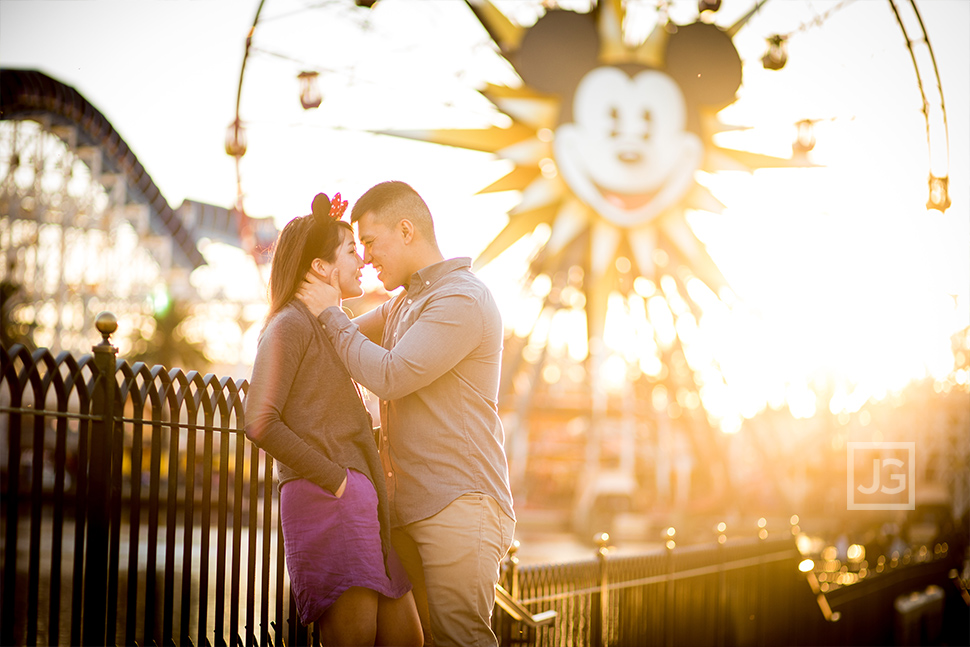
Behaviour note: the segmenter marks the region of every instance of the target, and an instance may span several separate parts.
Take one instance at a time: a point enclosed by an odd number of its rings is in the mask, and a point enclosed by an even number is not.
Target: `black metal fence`
[[[22,345],[2,350],[0,433],[3,437],[3,575],[1,644],[257,644],[306,642],[312,638],[297,621],[285,571],[272,474],[273,460],[244,437],[243,399],[249,385],[244,381],[118,360],[107,336],[115,329],[111,320],[101,320],[104,341],[81,359],[40,349],[30,354]]]
[[[803,574],[798,565],[805,562],[788,532],[781,532],[778,539],[740,538],[710,545],[676,547],[633,556],[608,557],[605,551],[586,561],[516,567],[514,555],[501,580],[529,611],[552,610],[557,613],[556,623],[533,628],[498,614],[495,624],[503,645],[577,646],[781,646],[928,644],[969,644],[970,632],[965,572],[957,576],[963,552],[943,545],[933,555],[910,552],[891,566],[866,574],[850,585],[819,589],[815,570]],[[898,600],[935,588],[939,606],[912,609],[901,615],[895,607]]]
[[[109,316],[98,320],[104,341],[82,358],[16,346],[0,349],[0,436],[3,506],[0,644],[230,644],[234,645],[319,644],[317,628],[300,626],[285,569],[272,459],[249,442],[243,432],[246,381],[121,361],[107,339],[115,326]],[[752,645],[885,644],[893,641],[893,625],[885,621],[896,597],[933,583],[949,587],[950,599],[959,599],[951,572],[963,553],[938,546],[852,585],[822,593],[798,567],[800,556],[789,532],[774,538],[733,539],[707,546],[676,547],[638,556],[611,556],[605,548],[584,562],[519,566],[513,553],[503,569],[501,585],[519,609],[546,618],[544,625],[518,621],[497,606],[493,624],[504,645]]]

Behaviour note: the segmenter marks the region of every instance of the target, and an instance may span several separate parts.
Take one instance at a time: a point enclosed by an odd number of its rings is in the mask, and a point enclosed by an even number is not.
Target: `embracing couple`
[[[471,272],[470,258],[444,259],[437,245],[431,213],[421,196],[405,183],[393,181],[372,186],[353,206],[349,223],[342,218],[347,203],[318,194],[309,215],[296,218],[284,227],[275,245],[269,286],[270,310],[260,336],[246,407],[246,436],[277,460],[285,556],[301,622],[319,622],[326,645],[425,645],[466,647],[498,644],[490,626],[499,566],[511,543],[515,524],[502,425],[496,409],[504,327],[490,290]],[[373,311],[350,320],[341,308],[341,299],[361,296],[360,269],[370,263],[387,291],[405,288]],[[372,419],[361,400],[358,383],[379,397],[381,425],[375,437]],[[365,256],[359,257],[354,238],[354,224]]]

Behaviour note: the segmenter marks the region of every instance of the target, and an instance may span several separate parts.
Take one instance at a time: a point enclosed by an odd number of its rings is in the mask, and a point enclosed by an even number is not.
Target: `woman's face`
[[[340,227],[341,240],[335,252],[335,259],[333,264],[322,259],[315,259],[322,264],[325,277],[329,280],[333,269],[339,270],[339,282],[341,293],[341,298],[346,299],[357,297],[363,295],[363,290],[361,286],[361,270],[364,265],[362,258],[358,255],[353,233],[348,229]]]

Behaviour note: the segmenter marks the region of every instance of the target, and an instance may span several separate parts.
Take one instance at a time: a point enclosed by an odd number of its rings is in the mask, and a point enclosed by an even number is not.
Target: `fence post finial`
[[[111,346],[109,339],[110,335],[117,331],[118,324],[118,320],[115,314],[108,311],[103,311],[96,316],[95,323],[97,330],[102,334],[102,342],[98,346]]]

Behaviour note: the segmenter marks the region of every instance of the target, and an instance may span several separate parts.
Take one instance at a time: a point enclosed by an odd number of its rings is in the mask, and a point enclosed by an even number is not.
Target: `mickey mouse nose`
[[[643,158],[642,154],[636,151],[622,151],[618,153],[618,159],[622,162],[629,164],[634,164],[640,162]]]

